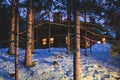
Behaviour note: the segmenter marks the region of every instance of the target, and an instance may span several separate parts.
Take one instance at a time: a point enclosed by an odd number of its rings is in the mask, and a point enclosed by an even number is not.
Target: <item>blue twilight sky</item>
[[[52,6],[52,8],[50,12],[50,20],[53,21],[53,17],[52,17],[54,12],[61,12],[62,14],[62,18],[63,20],[67,18],[67,15],[66,10],[59,10],[54,8],[56,7]],[[102,25],[103,27],[104,25],[104,19],[100,19],[100,17],[93,14],[92,15],[95,19],[96,23],[98,23]],[[27,9],[25,8],[19,8],[20,16],[23,16],[21,17],[26,18],[27,13]],[[67,5],[62,5],[64,4],[60,3],[60,0],[52,0],[54,1],[56,5],[60,6],[64,6],[64,7]],[[109,30],[111,35],[114,37],[115,37],[115,32],[110,30],[111,29],[107,29]],[[5,0],[4,4],[8,4],[11,5],[10,0]],[[40,18],[39,15],[40,14],[35,14],[35,18]],[[48,17],[45,17],[48,15],[45,16],[40,19],[43,19],[48,20]],[[91,21],[89,19],[89,15],[87,15],[87,22]],[[84,21],[84,19],[81,15],[80,20],[80,21]],[[27,0],[19,0],[20,3],[22,3]],[[41,14],[44,13],[44,10],[40,12]],[[101,0],[105,3],[106,0]],[[103,14],[104,16],[104,13],[100,13]],[[98,0],[98,1],[99,1],[100,0]],[[106,8],[107,8],[107,7],[106,6]]]

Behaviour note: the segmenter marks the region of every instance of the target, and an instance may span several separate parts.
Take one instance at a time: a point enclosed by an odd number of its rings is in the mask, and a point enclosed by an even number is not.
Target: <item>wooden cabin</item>
[[[74,21],[70,21],[69,23],[69,25],[67,20],[62,20],[62,16],[61,13],[55,13],[53,16],[53,22],[48,21],[44,21],[39,24],[38,24],[35,26],[33,26],[34,32],[34,40],[35,48],[40,48],[57,47],[67,47],[68,40],[68,36],[70,37],[70,42],[71,48],[74,48],[75,46],[75,30]],[[81,21],[80,37],[81,42],[80,40],[80,42],[81,48],[85,48],[85,44],[87,47],[91,47],[94,44],[98,42],[96,41],[101,41],[102,44],[106,43],[107,39],[108,39],[112,38],[109,36],[108,30],[107,30],[100,25],[95,23],[94,24],[92,20],[91,22],[86,22],[88,23],[82,22]],[[19,33],[19,42],[20,47],[26,48],[27,37],[26,34],[27,30],[25,30]],[[9,40],[6,41],[8,42],[4,41],[3,46],[8,47],[9,45]],[[68,35],[68,30],[69,30],[69,34]]]
[[[44,23],[34,26],[34,39],[35,47],[38,48],[48,48],[49,44],[52,47],[66,47],[67,45],[68,33],[68,29],[69,27],[70,34],[69,32],[71,47],[74,48],[75,46],[75,26],[71,25],[70,26],[62,23],[63,24],[51,22],[44,22]],[[87,47],[93,46],[91,45],[95,44],[98,41],[104,41],[101,43],[105,43],[107,37],[108,36],[105,36],[109,34],[103,34],[104,31],[106,31],[101,28],[96,27],[98,26],[97,24],[93,24],[87,23],[87,25],[88,26],[84,27],[84,23],[81,22],[81,32],[80,30],[81,34],[80,32],[81,38],[81,47],[84,48],[85,46],[85,41],[87,45]],[[25,31],[19,35],[21,36],[19,37],[23,37],[26,38],[26,33]],[[22,44],[25,44],[25,41],[27,40],[23,41],[23,43],[21,41],[21,45]],[[100,32],[96,31],[98,30],[102,32]]]
[[[42,22],[42,23],[35,26],[34,27],[34,39],[35,47],[38,48],[48,48],[49,46],[54,47],[66,47],[68,42],[67,43],[68,35],[69,35],[70,39],[71,48],[74,48],[75,46],[75,28],[73,20],[72,22],[71,20],[70,25],[67,24],[69,23],[65,20],[62,21],[61,15],[57,14],[55,14],[53,19],[55,20],[53,22],[47,21]],[[109,38],[109,36],[108,31],[101,26],[97,24],[89,22],[90,23],[87,23],[81,22],[80,37],[81,38],[80,45],[81,43],[81,48],[85,48],[85,46],[86,44],[88,48],[89,47],[96,43],[98,41],[102,41],[102,43],[105,43],[107,39],[105,38]],[[20,33],[20,38],[24,36],[25,39],[26,35],[26,31]],[[21,42],[21,47],[23,43],[24,44],[25,44],[26,39],[25,41]],[[57,19],[57,15],[58,17],[60,19]],[[68,33],[68,28],[69,30],[69,34]]]

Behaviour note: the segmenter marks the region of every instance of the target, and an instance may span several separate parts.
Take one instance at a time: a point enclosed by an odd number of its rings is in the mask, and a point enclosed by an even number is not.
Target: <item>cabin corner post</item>
[[[85,56],[88,56],[87,46],[88,46],[87,34],[87,31],[85,31]]]
[[[51,46],[51,40],[50,42],[51,34],[51,29],[50,25],[51,25],[49,21],[49,25],[48,28],[49,26],[48,31],[48,52],[52,51],[50,50]]]

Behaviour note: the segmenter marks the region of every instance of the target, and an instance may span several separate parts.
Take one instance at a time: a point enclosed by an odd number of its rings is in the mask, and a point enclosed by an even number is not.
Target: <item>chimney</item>
[[[95,19],[93,17],[89,17],[89,19],[91,23],[95,23]]]
[[[53,13],[53,21],[56,23],[62,23],[62,14],[59,12],[55,12],[57,13]]]

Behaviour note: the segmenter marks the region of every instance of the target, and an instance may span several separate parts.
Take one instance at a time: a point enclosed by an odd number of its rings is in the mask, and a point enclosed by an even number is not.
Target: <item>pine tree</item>
[[[11,25],[11,31],[10,40],[10,44],[8,53],[9,55],[14,54],[15,54],[15,49],[14,51],[15,43],[14,45],[15,37],[14,35],[15,31],[15,0],[12,0],[12,12]]]
[[[28,0],[28,4],[27,15],[28,22],[27,33],[27,44],[26,48],[25,61],[25,66],[28,67],[32,66],[33,65],[32,61],[32,57],[33,47],[32,48],[33,44],[32,41],[33,43],[33,8],[32,10],[33,6],[33,0]]]
[[[71,5],[70,6],[71,1],[69,0],[67,0],[67,17],[68,25],[69,25],[70,25],[71,17],[71,13],[70,9]],[[67,40],[67,52],[69,55],[70,51],[70,30],[69,26],[68,27],[68,31]]]
[[[18,5],[18,0],[16,0],[15,11],[15,80],[19,80],[19,74],[18,61],[18,55],[19,41],[19,18]]]
[[[78,5],[79,1],[80,0],[74,0],[74,4],[75,8],[74,6],[75,12],[74,11],[75,15],[74,13],[75,17],[75,28],[76,26],[75,32],[76,30],[75,39],[75,43],[76,41],[75,47],[74,60],[74,80],[81,80],[81,75],[80,74],[81,70],[80,65],[80,13]]]

